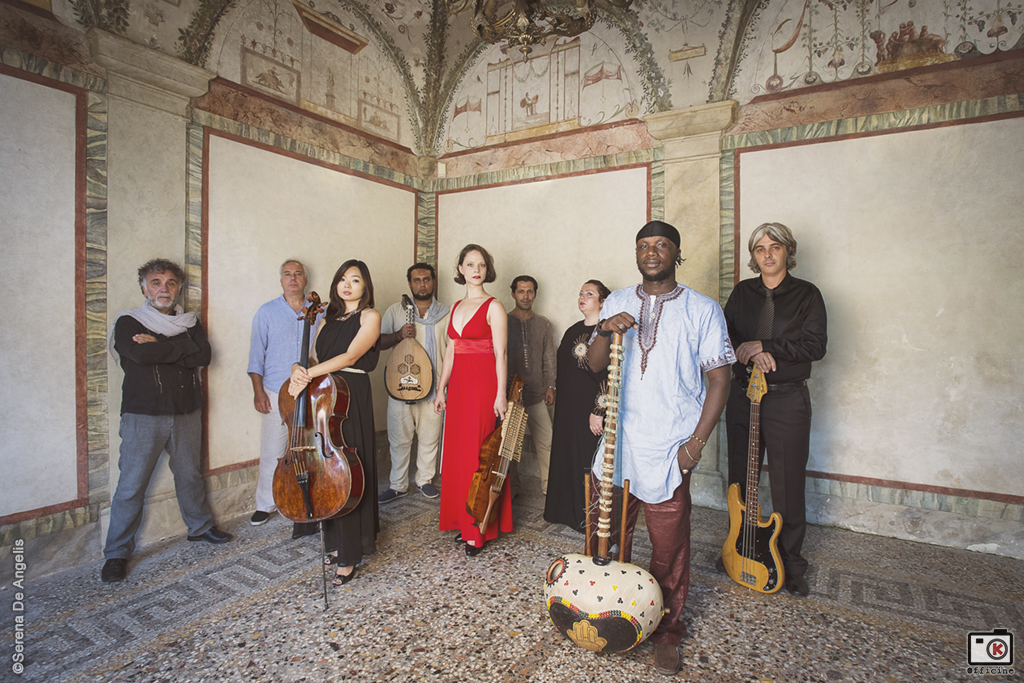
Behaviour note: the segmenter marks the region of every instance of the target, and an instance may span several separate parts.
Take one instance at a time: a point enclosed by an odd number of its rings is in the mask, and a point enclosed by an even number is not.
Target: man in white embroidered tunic
[[[651,638],[655,646],[655,668],[662,674],[675,675],[681,666],[677,646],[687,632],[681,617],[688,592],[690,573],[690,475],[725,405],[729,389],[729,369],[735,359],[722,309],[717,302],[675,282],[675,269],[681,262],[679,233],[672,225],[652,220],[637,233],[636,257],[643,283],[613,292],[602,305],[602,318],[587,357],[595,372],[608,366],[611,333],[623,333],[624,354],[618,436],[622,478],[630,480],[625,556],[631,551],[633,528],[642,505],[652,546],[650,571],[662,588],[667,613]],[[593,475],[600,477],[600,461],[596,461]],[[707,391],[702,378],[705,372],[708,378]]]

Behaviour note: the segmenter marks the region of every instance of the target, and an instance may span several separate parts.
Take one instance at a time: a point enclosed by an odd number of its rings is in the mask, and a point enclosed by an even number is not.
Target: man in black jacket
[[[109,333],[108,346],[112,356],[121,363],[124,374],[121,405],[119,479],[110,507],[110,522],[104,552],[106,560],[100,577],[106,583],[125,579],[128,559],[134,551],[136,534],[141,523],[144,498],[160,454],[167,450],[180,511],[188,529],[188,540],[219,544],[232,540],[231,535],[216,529],[206,498],[200,466],[202,392],[199,371],[211,361],[211,351],[205,331],[195,313],[184,313],[177,301],[185,276],[178,264],[157,258],[138,269],[139,284],[146,301],[141,307],[120,313]]]
[[[808,595],[807,561],[801,554],[806,522],[804,487],[809,450],[811,407],[806,381],[811,374],[811,364],[826,355],[826,309],[820,291],[812,283],[792,277],[789,271],[795,267],[797,243],[788,227],[778,223],[765,223],[755,229],[749,240],[750,268],[761,277],[739,281],[723,309],[737,360],[733,367],[734,382],[726,408],[729,484],[738,483],[744,500],[748,455],[750,400],[745,396],[752,365],[764,371],[769,390],[760,403],[761,458],[766,449],[773,510],[782,515],[779,549],[784,568],[786,590],[797,596]]]

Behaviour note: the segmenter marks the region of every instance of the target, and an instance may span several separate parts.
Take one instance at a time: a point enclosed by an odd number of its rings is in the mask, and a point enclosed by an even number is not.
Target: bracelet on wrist
[[[603,329],[603,325],[606,320],[607,319],[603,319],[598,322],[597,329],[597,334],[603,337],[612,337],[612,331],[606,331]]]
[[[690,439],[694,439],[701,443],[702,444],[702,448],[707,446],[707,442],[702,439],[695,434],[691,434],[691,435]]]

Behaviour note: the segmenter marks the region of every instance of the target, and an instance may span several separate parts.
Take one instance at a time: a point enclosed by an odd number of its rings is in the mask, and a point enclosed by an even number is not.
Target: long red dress
[[[482,304],[466,324],[461,335],[457,333],[451,321],[461,301],[453,306],[448,329],[448,335],[454,348],[454,361],[447,389],[443,447],[442,480],[439,530],[459,529],[465,541],[472,541],[479,546],[481,541],[496,539],[499,529],[506,534],[512,531],[511,497],[507,478],[499,501],[497,518],[488,526],[486,536],[481,535],[465,506],[473,474],[478,469],[480,448],[484,440],[497,426],[493,407],[497,392],[497,380],[491,328],[486,319],[487,310],[493,297]]]

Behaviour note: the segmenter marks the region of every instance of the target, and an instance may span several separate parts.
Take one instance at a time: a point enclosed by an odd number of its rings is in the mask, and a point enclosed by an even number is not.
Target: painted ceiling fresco
[[[1021,37],[1024,32],[1024,3],[999,0],[785,0],[770,4],[761,11],[745,41],[730,95],[743,102],[758,95],[950,61],[1021,47]]]
[[[266,95],[406,146],[421,155],[431,156],[730,98],[744,104],[757,96],[982,55],[1024,47],[1024,0],[637,0],[629,10],[598,2],[598,23],[580,36],[549,41],[532,52],[527,61],[513,61],[501,45],[485,45],[471,32],[472,3],[465,0],[53,0],[53,13],[69,26],[96,26],[204,68]]]

